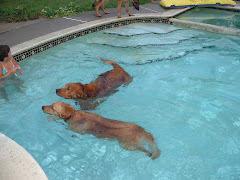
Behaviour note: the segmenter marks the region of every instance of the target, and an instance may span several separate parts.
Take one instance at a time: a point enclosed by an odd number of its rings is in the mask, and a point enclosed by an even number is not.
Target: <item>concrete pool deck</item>
[[[70,34],[81,29],[106,23],[137,18],[149,17],[170,18],[181,12],[188,10],[190,8],[168,10],[160,6],[159,1],[155,1],[153,4],[149,3],[141,6],[140,11],[132,10],[129,10],[137,16],[130,17],[126,15],[125,8],[122,8],[122,14],[123,18],[117,20],[117,10],[115,7],[107,10],[111,13],[104,15],[103,13],[101,18],[97,17],[94,11],[77,14],[72,16],[53,19],[40,19],[38,20],[12,24],[0,23],[0,40],[1,44],[7,44],[11,47],[13,54],[19,53],[31,47],[62,36],[68,34]],[[11,139],[0,133],[0,152],[1,156],[0,169],[0,179],[48,179],[38,164],[31,155],[26,152],[23,148]],[[169,21],[179,24],[183,21],[179,22],[175,18]],[[240,9],[240,3],[237,1],[237,7],[233,7]],[[216,27],[207,27],[211,29]]]
[[[179,11],[184,11],[191,8],[175,9],[166,9],[162,7],[159,3],[159,1],[155,1],[154,3],[149,3],[141,6],[139,11],[131,9],[130,10],[136,16],[130,17],[126,15],[125,8],[122,8],[122,18],[120,19],[117,18],[117,8],[111,8],[107,10],[111,13],[109,14],[104,14],[101,12],[102,17],[97,17],[94,11],[83,13],[76,14],[71,16],[53,19],[49,19],[43,18],[37,20],[18,23],[0,23],[0,40],[1,44],[6,44],[10,46],[14,55],[19,53],[35,45],[40,44],[47,41],[70,33],[87,27],[92,26],[103,23],[117,21],[127,19],[141,18],[146,17],[170,18],[179,13]],[[231,30],[222,27],[219,28],[213,25],[207,25],[208,28],[204,28],[205,25],[201,25],[201,23],[195,23],[193,22],[174,19],[172,17],[171,21],[175,24],[183,25],[184,24],[188,27],[194,27],[198,29],[209,30],[209,31],[227,34],[240,35],[240,30]],[[240,2],[237,2],[237,6],[233,7],[223,6],[217,8],[232,9],[240,9]]]
[[[22,147],[14,141],[9,138],[3,134],[1,132],[0,134],[0,179],[3,180],[15,180],[19,179],[30,180],[44,180],[48,179],[45,173],[44,172],[32,156]]]
[[[19,23],[15,23],[15,25],[11,23],[4,23],[0,24],[0,40],[1,44],[7,44],[11,47],[36,38],[61,30],[83,24],[98,20],[103,20],[107,18],[113,18],[117,19],[117,8],[106,9],[111,13],[109,14],[105,14],[100,11],[101,17],[96,17],[95,11],[88,12],[60,18],[52,19],[40,19],[33,21]],[[131,6],[130,9],[131,13],[136,14],[156,13],[157,14],[165,12],[167,10],[160,6],[159,1],[155,1],[154,3],[149,3],[141,6],[139,11],[133,10]],[[125,8],[122,8],[122,13],[121,11],[123,17],[127,16],[126,11],[125,13]]]

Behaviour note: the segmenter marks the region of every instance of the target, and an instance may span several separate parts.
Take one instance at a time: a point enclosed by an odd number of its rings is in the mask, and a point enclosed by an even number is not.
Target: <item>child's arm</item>
[[[14,68],[4,75],[2,75],[3,68],[1,65],[0,70],[0,79],[2,79],[6,78],[15,73],[16,73],[17,69],[17,67]]]
[[[18,71],[19,70],[21,74],[22,76],[23,74],[23,73],[20,67],[17,63],[15,59],[12,57],[11,62],[12,60],[13,65],[14,64]]]

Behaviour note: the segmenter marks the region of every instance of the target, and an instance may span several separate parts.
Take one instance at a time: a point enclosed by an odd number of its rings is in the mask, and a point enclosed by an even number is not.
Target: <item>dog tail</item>
[[[108,60],[101,58],[101,60],[113,66],[114,68],[119,67],[121,68],[118,64],[111,60]]]
[[[152,156],[151,156],[153,160],[159,157],[161,152],[160,151],[157,146],[156,142],[155,142],[153,137],[150,133],[146,132],[145,131],[144,137],[146,140],[148,144],[148,147],[150,151],[152,154]]]

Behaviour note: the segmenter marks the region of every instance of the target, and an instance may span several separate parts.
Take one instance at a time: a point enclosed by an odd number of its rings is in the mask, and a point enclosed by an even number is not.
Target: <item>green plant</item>
[[[1,15],[4,15],[2,16],[6,18],[0,18],[1,21],[6,20],[4,21],[10,22],[14,22],[25,21],[29,19],[37,19],[35,18],[39,17],[39,13],[32,11],[34,10],[24,8],[19,6],[14,9],[11,9],[9,8],[4,11],[2,11],[0,10]]]
[[[93,0],[71,0],[71,2],[64,0],[24,0],[18,1],[20,0],[0,0],[1,1],[0,12],[0,22],[4,21],[11,22],[15,22],[28,20],[35,19],[42,17],[53,18],[72,15],[77,13],[91,11],[95,11],[91,4],[95,1]],[[106,4],[106,8],[116,8],[117,6],[117,0],[111,0]],[[150,0],[141,0],[141,4],[148,3],[149,3]]]
[[[42,15],[45,17],[53,18],[65,16],[68,16],[76,13],[79,12],[79,6],[74,4],[75,3],[71,2],[65,7],[63,7],[55,8],[47,6],[43,9],[41,11]]]

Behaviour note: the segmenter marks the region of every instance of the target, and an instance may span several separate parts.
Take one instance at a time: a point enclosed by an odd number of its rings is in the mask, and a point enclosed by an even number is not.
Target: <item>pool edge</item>
[[[185,8],[183,9],[174,9],[161,13],[136,14],[135,16],[125,16],[121,18],[112,17],[81,24],[51,33],[25,42],[12,47],[11,46],[12,53],[14,57],[18,62],[26,58],[35,54],[46,50],[57,45],[73,39],[93,32],[100,31],[105,29],[117,27],[122,26],[133,23],[142,22],[148,22],[157,23],[161,22],[184,26],[186,27],[204,30],[204,31],[208,31],[218,33],[240,36],[240,30],[223,27],[201,23],[181,20],[174,18],[174,17],[193,8]]]
[[[190,21],[177,19],[175,18],[169,18],[169,21],[176,25],[179,25],[191,28],[198,29],[211,32],[223,34],[238,36],[240,36],[240,31],[239,29],[235,29],[223,27],[209,24],[202,23]]]
[[[6,179],[11,180],[15,179],[34,180],[48,180],[47,176],[46,175],[40,166],[37,162],[24,148],[14,141],[5,135],[0,132],[0,145],[1,143],[0,152],[0,179]]]
[[[109,25],[120,22],[129,21],[133,21],[139,19],[148,19],[152,18],[167,19],[173,17],[190,9],[192,8],[185,8],[183,9],[177,9],[171,10],[161,13],[136,14],[135,16],[124,16],[121,18],[112,17],[94,21],[89,22],[81,24],[71,27],[58,31],[39,37],[11,47],[11,49],[13,56],[15,56],[22,53],[27,51],[33,48],[41,45],[47,42],[48,42],[59,39],[63,37],[66,37],[75,33],[89,29],[95,28],[104,25]],[[117,27],[119,26],[115,26],[113,27]],[[25,56],[23,59],[26,58]]]

